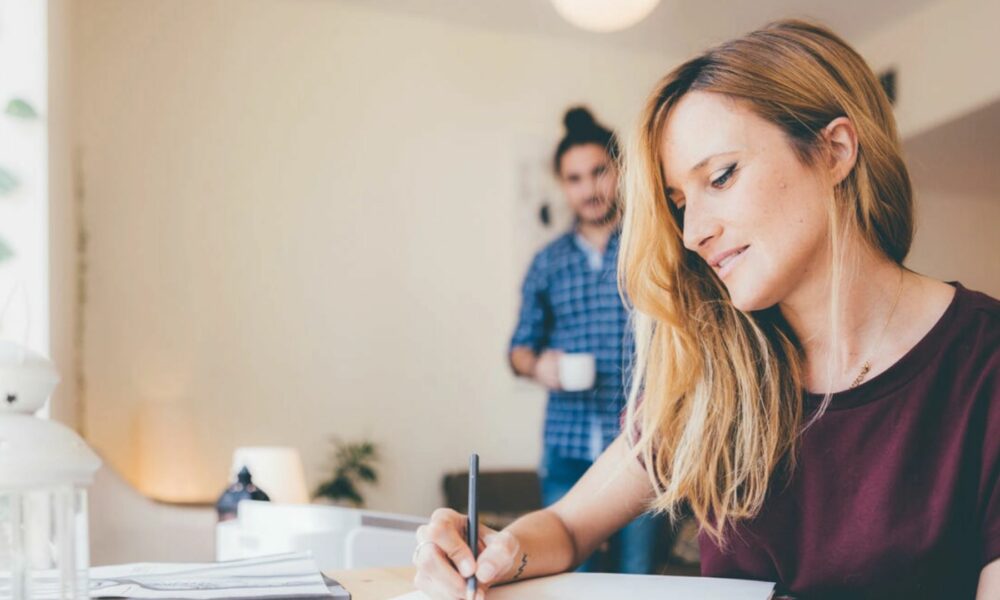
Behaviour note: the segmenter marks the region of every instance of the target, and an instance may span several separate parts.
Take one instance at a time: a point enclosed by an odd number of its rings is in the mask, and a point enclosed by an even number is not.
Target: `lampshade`
[[[309,502],[309,495],[305,480],[303,467],[300,455],[297,449],[289,447],[262,446],[258,447],[242,447],[235,450],[229,479],[234,482],[240,469],[246,467],[250,472],[254,484],[268,495],[272,502],[300,504]]]
[[[559,15],[576,26],[589,31],[600,32],[609,32],[622,30],[634,25],[646,17],[658,5],[660,0],[551,0]]]

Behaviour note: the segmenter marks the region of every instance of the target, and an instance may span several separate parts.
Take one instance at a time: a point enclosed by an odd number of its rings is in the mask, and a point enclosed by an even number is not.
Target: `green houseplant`
[[[329,500],[336,504],[348,503],[357,507],[364,506],[364,499],[359,488],[364,484],[375,484],[378,480],[376,465],[378,458],[376,446],[371,441],[364,441],[349,443],[334,438],[333,473],[330,479],[320,484],[315,493],[316,497]]]

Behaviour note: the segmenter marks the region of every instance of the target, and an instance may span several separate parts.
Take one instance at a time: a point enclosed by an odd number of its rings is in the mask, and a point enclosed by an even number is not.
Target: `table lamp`
[[[272,502],[279,503],[304,504],[309,502],[309,495],[305,480],[304,471],[300,455],[297,449],[289,447],[267,446],[242,447],[235,450],[230,474],[230,481],[236,481],[241,468],[247,468],[255,485],[267,494]]]

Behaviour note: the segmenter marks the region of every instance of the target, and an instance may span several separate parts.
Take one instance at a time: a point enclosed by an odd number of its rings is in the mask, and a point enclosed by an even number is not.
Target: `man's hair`
[[[561,173],[561,161],[564,154],[575,146],[590,144],[595,144],[604,148],[613,160],[617,161],[619,157],[619,145],[615,133],[610,129],[597,122],[589,110],[581,106],[570,108],[566,113],[563,120],[566,131],[564,136],[558,144],[554,157],[554,170],[557,176]]]

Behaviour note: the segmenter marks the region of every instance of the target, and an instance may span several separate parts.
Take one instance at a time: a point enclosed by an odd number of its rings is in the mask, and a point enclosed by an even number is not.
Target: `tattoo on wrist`
[[[521,559],[520,565],[518,569],[512,579],[513,582],[519,579],[523,573],[525,568],[526,568],[527,562],[528,557],[526,553],[523,553]]]

